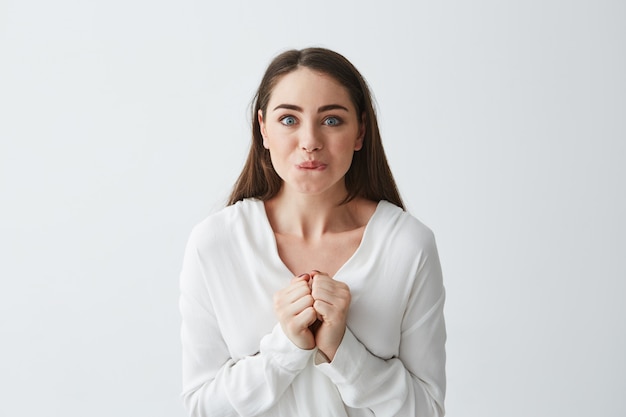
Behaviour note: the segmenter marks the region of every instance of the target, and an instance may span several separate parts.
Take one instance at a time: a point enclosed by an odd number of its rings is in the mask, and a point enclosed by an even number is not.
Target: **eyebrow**
[[[337,104],[328,104],[330,105],[325,105],[318,108],[318,113],[320,113],[331,110],[343,110],[349,112],[348,108],[344,106]],[[285,109],[292,110],[300,112],[304,112],[302,108],[296,105],[288,104],[280,104],[273,109],[274,112],[278,109]]]

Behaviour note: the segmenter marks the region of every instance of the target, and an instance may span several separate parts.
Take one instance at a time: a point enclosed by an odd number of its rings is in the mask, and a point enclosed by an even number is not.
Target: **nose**
[[[323,148],[323,144],[320,137],[319,132],[317,132],[314,124],[307,126],[303,126],[301,133],[300,143],[301,149],[308,153],[310,153],[321,150]]]
[[[308,153],[310,153],[321,150],[321,145],[319,146],[314,146],[316,147],[308,146],[303,146],[302,149]]]

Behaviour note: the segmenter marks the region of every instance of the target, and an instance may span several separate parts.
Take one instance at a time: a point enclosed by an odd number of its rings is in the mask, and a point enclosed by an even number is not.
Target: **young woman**
[[[404,209],[383,150],[368,87],[358,71],[343,56],[323,48],[288,51],[276,57],[268,68],[255,97],[251,148],[244,168],[231,195],[229,206],[207,218],[194,228],[187,247],[181,275],[181,298],[183,361],[183,400],[191,416],[440,416],[444,415],[445,359],[444,291],[440,265],[433,233]]]

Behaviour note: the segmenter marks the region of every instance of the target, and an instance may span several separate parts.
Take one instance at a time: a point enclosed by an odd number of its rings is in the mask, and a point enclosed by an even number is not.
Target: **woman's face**
[[[347,90],[331,76],[303,67],[281,77],[272,91],[265,115],[259,110],[258,116],[265,148],[269,150],[273,167],[283,181],[283,191],[293,191],[309,194],[320,194],[325,193],[343,198],[346,192],[344,178],[352,162],[353,153],[361,149],[365,132],[362,116],[358,115]]]

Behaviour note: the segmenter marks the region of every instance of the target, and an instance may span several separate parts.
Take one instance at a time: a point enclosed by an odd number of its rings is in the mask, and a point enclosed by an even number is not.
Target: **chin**
[[[335,184],[312,184],[310,183],[306,184],[300,183],[298,184],[291,184],[289,188],[294,191],[301,194],[310,196],[323,195],[332,195],[341,193],[342,194],[346,193],[345,187],[343,185]]]

